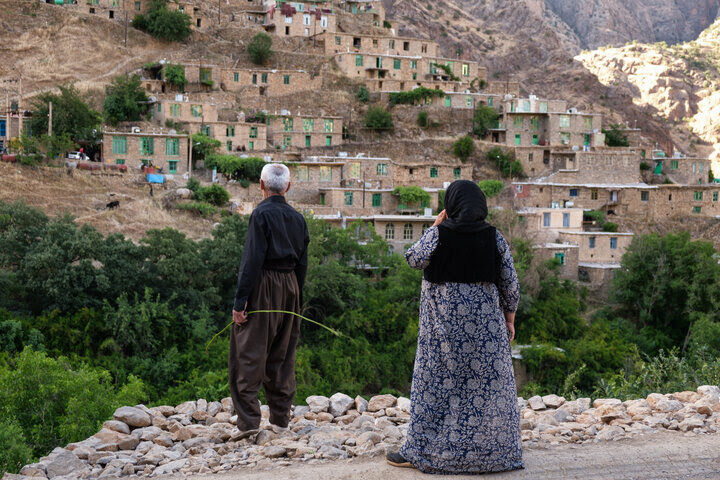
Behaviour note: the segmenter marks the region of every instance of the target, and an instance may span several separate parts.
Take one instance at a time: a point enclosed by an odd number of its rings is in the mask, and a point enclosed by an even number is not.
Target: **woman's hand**
[[[511,343],[514,339],[515,333],[514,323],[515,317],[515,312],[510,312],[504,311],[503,314],[504,314],[506,327],[509,333],[509,340]]]
[[[444,222],[447,218],[447,215],[445,210],[442,210],[438,215],[433,225],[434,226],[438,226]]]

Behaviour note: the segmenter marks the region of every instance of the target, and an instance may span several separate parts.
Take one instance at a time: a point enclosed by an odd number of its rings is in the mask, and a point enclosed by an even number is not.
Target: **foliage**
[[[469,136],[465,135],[454,142],[452,146],[452,151],[454,155],[464,162],[474,153],[475,149],[475,143],[473,139]]]
[[[497,180],[481,180],[478,184],[483,192],[487,198],[492,198],[497,196],[501,192],[504,187],[503,183]]]
[[[220,141],[201,133],[196,133],[192,135],[192,148],[193,162],[204,161],[210,156],[216,153],[221,145]]]
[[[452,69],[449,65],[437,63],[432,63],[435,67],[444,71],[446,75],[448,75],[451,81],[460,81],[460,79],[455,75],[454,74]]]
[[[32,134],[38,136],[48,132],[49,102],[53,103],[53,135],[60,136],[68,136],[75,142],[88,141],[94,141],[98,136],[98,130],[101,120],[101,114],[91,108],[76,88],[72,85],[61,85],[57,94],[47,91],[36,96],[32,102],[33,115],[27,122]]]
[[[619,227],[616,223],[610,222],[607,222],[603,223],[602,228],[603,232],[618,232]]]
[[[391,106],[399,104],[404,104],[413,105],[419,103],[426,103],[433,98],[438,97],[445,97],[445,92],[439,89],[432,89],[421,86],[408,91],[392,92],[389,95],[389,102]]]
[[[165,64],[162,70],[163,76],[167,82],[171,85],[176,87],[182,91],[187,83],[184,66],[179,64],[169,64]]]
[[[247,46],[247,51],[253,64],[262,65],[273,55],[272,46],[272,37],[264,32],[258,32]]]
[[[428,115],[427,111],[423,110],[422,109],[419,113],[418,111],[417,120],[417,124],[422,128],[426,128],[428,125]]]
[[[183,210],[197,214],[204,217],[212,217],[218,213],[218,209],[213,205],[207,202],[199,201],[195,201],[191,202],[182,202],[177,204],[176,207],[178,209]]]
[[[253,182],[259,182],[262,170],[266,163],[263,159],[256,157],[249,157],[243,158],[232,155],[216,155],[209,156],[205,163],[207,168],[217,168],[217,171],[229,179],[240,180],[244,179]]]
[[[416,186],[398,186],[393,190],[393,194],[399,197],[399,202],[408,205],[416,205],[414,204],[424,205],[429,204],[431,198],[429,193],[420,187]]]
[[[612,147],[629,147],[629,141],[626,134],[624,132],[625,128],[621,125],[617,124],[611,124],[608,129],[602,129],[602,131],[605,135],[605,145]]]
[[[506,177],[512,177],[523,176],[523,171],[521,163],[513,158],[515,157],[510,153],[506,153],[499,147],[495,147],[489,151],[486,156],[488,161],[493,162],[498,170]]]
[[[498,121],[499,115],[497,111],[491,107],[484,105],[480,105],[475,111],[473,118],[473,134],[481,138],[487,137],[490,129],[495,127]]]
[[[5,472],[16,473],[25,465],[30,462],[32,451],[26,440],[23,430],[13,417],[0,419],[0,474]]]
[[[200,187],[194,191],[195,200],[217,206],[223,206],[229,201],[230,195],[223,187],[217,184],[211,184],[210,186],[204,187]]]
[[[643,160],[640,164],[640,167],[639,167],[641,171],[647,171],[652,169],[650,168],[652,168],[650,164],[644,161]]]
[[[115,78],[112,82],[106,89],[106,97],[103,105],[103,109],[105,120],[112,125],[126,121],[139,121],[148,111],[148,98],[141,84],[140,77],[137,75],[128,76],[122,75]]]
[[[389,131],[394,129],[394,125],[391,114],[381,106],[370,106],[365,114],[364,124],[366,128],[377,131]]]
[[[191,22],[190,16],[178,10],[173,10],[167,9],[167,0],[151,0],[148,12],[144,15],[139,14],[134,17],[133,26],[137,29],[145,31],[154,37],[168,42],[183,41],[190,36],[191,32],[190,26]]]
[[[356,98],[359,102],[364,103],[368,103],[369,99],[369,90],[363,85],[362,85],[357,89],[356,94]]]
[[[391,23],[387,20],[383,20],[383,27],[388,29],[392,28],[392,27]]]
[[[39,138],[39,142],[44,148],[48,157],[53,158],[62,155],[64,155],[68,152],[73,150],[78,147],[78,144],[73,141],[67,133],[62,135],[52,135],[54,136],[43,135]]]

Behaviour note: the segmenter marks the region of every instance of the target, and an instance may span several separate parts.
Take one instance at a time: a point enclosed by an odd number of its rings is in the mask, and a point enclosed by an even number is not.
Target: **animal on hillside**
[[[115,200],[116,201],[112,201],[106,204],[106,209],[115,209],[119,207],[119,201]]]

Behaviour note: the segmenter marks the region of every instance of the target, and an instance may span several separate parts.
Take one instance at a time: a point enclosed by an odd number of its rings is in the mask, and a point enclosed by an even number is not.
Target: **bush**
[[[263,32],[260,32],[255,35],[246,48],[252,62],[258,65],[262,65],[272,56],[273,52],[271,47],[273,41],[271,36]]]
[[[200,187],[195,192],[195,198],[199,201],[208,203],[217,206],[223,206],[229,201],[230,195],[223,187],[217,184],[213,184],[207,187]]]
[[[369,93],[368,89],[364,86],[360,86],[356,92],[356,98],[359,102],[363,103],[367,103],[369,100]]]
[[[376,131],[390,131],[394,129],[394,125],[391,114],[381,106],[371,106],[366,113],[364,123],[366,128]]]
[[[612,147],[629,147],[629,141],[626,134],[624,132],[624,127],[618,124],[613,124],[607,129],[602,129],[602,131],[605,135],[605,145]]]
[[[243,158],[232,155],[212,155],[206,160],[206,168],[217,168],[217,171],[229,179],[240,180],[245,179],[251,182],[259,182],[262,170],[266,163],[263,159],[256,157],[251,157]]]
[[[498,112],[491,107],[482,105],[476,109],[473,119],[473,134],[481,138],[485,138],[489,133],[490,129],[496,126],[499,116]]]
[[[103,106],[104,115],[107,122],[115,126],[118,122],[130,121],[139,121],[148,111],[148,98],[141,84],[140,77],[135,75],[129,77],[124,75],[116,77],[113,81],[106,89],[106,96]]]
[[[390,105],[404,104],[413,105],[417,103],[426,103],[432,98],[445,96],[444,90],[436,89],[431,89],[421,86],[409,91],[393,92],[389,93],[389,101]]]
[[[513,177],[522,176],[523,174],[522,164],[513,157],[511,153],[506,153],[499,147],[495,147],[487,152],[487,160],[493,162],[499,171],[506,177]]]
[[[148,27],[148,19],[145,15],[141,14],[136,14],[132,21],[132,23],[133,27],[139,30],[143,31],[147,31]]]
[[[383,27],[388,29],[392,28],[392,27],[391,23],[387,20],[384,20],[383,23]]]
[[[207,160],[209,156],[214,155],[221,145],[220,141],[201,133],[195,133],[192,137],[192,144],[193,164],[198,161],[203,161]]]
[[[431,199],[431,197],[429,193],[420,187],[416,186],[399,186],[394,189],[392,193],[399,197],[399,202],[408,205],[428,205]]]
[[[179,89],[179,90],[183,90],[187,82],[185,74],[184,66],[182,65],[166,64],[163,68],[163,75],[166,81],[171,85]]]
[[[481,189],[487,198],[492,198],[497,196],[501,192],[505,185],[501,182],[496,180],[483,180],[478,183]]]
[[[25,436],[21,427],[13,418],[0,418],[0,474],[5,472],[16,473],[25,465],[30,462],[32,455],[32,451],[30,447],[26,442]]]
[[[140,20],[139,24],[133,23],[135,28],[147,31],[151,35],[156,38],[166,41],[184,41],[191,34],[191,30],[190,26],[191,22],[190,16],[178,10],[168,10],[166,0],[152,0],[147,14],[142,18],[135,17],[136,20]]]
[[[426,128],[428,125],[428,115],[427,111],[423,110],[422,109],[419,113],[418,111],[417,119],[417,123],[419,127]]]
[[[603,231],[606,232],[618,232],[618,230],[619,226],[615,223],[611,222],[605,222],[602,226]]]
[[[30,132],[37,136],[44,134],[48,131],[49,103],[53,103],[53,135],[58,136],[68,135],[73,141],[96,141],[102,117],[100,113],[91,108],[85,96],[80,93],[73,85],[61,85],[57,94],[50,91],[43,92],[34,97],[32,104],[33,116],[26,122]]]
[[[176,204],[176,208],[182,210],[197,214],[204,217],[211,217],[218,213],[218,209],[213,205],[209,203],[200,201],[196,201],[194,202],[184,202]]]
[[[651,165],[644,161],[643,160],[640,164],[640,170],[643,171],[647,171],[651,169],[652,168]]]
[[[475,149],[475,142],[470,136],[466,135],[454,142],[452,149],[454,155],[464,162],[474,153]]]

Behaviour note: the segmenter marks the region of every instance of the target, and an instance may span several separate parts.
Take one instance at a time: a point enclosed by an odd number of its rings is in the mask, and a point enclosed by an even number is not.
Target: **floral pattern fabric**
[[[509,246],[499,231],[496,236],[498,250],[502,263],[499,286],[489,283],[451,283],[435,284],[423,280],[421,298],[418,342],[411,391],[411,417],[406,440],[400,453],[422,472],[450,474],[495,472],[523,468],[519,416],[509,340],[502,311],[516,311],[519,298],[519,286]],[[438,242],[438,229],[432,226],[405,254],[410,267],[422,269],[426,268]]]

